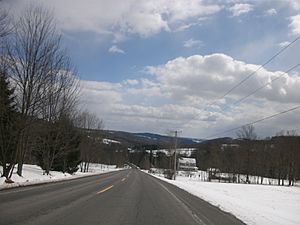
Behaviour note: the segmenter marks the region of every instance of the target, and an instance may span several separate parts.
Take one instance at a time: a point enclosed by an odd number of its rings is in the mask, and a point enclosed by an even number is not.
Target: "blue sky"
[[[300,41],[298,41],[233,93],[207,109],[206,105],[223,94],[242,79],[255,70],[283,47],[300,35],[300,0],[251,0],[247,1],[235,0],[214,1],[210,0],[117,0],[105,1],[89,0],[85,1],[75,0],[48,0],[43,2],[34,0],[5,0],[0,3],[16,14],[20,14],[25,5],[32,2],[40,4],[52,11],[63,37],[63,44],[67,48],[80,77],[82,86],[81,107],[95,113],[104,120],[107,129],[115,129],[136,132],[147,132],[165,133],[170,129],[181,129],[184,136],[203,137],[241,125],[299,104],[300,95],[297,90],[300,84],[299,68],[284,75],[280,82],[272,83],[265,89],[235,107],[230,107],[230,103],[244,96],[272,79],[290,67],[300,62]],[[286,117],[281,117],[257,126],[257,132],[261,137],[272,135],[282,129],[300,129],[293,125],[300,120],[296,112]],[[228,110],[222,110],[226,106]]]
[[[113,45],[117,45],[109,38],[105,37],[100,41],[95,33],[89,32],[66,32],[65,43],[77,68],[80,75],[83,79],[104,81],[119,82],[128,78],[132,79],[139,78],[144,67],[150,65],[158,65],[166,62],[179,56],[183,56],[187,57],[191,55],[198,54],[205,55],[215,53],[224,53],[240,60],[246,61],[250,63],[260,64],[281,48],[277,44],[293,38],[285,35],[289,33],[289,17],[293,10],[287,6],[282,8],[282,12],[277,12],[276,15],[266,15],[266,10],[273,9],[271,4],[267,4],[257,9],[241,15],[237,18],[231,16],[231,12],[224,10],[201,23],[183,31],[163,31],[153,36],[144,38],[137,35],[131,35],[128,39],[117,44],[118,48],[123,50],[126,54],[113,54],[107,51]],[[254,54],[242,52],[246,45],[250,45],[256,42],[264,42],[269,39],[270,43],[262,43],[265,49],[261,52],[257,49]],[[184,42],[190,40],[202,41],[200,43],[190,47],[184,47]]]

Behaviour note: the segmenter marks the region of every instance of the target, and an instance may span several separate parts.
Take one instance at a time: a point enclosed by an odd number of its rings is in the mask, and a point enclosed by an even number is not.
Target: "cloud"
[[[265,11],[265,15],[268,16],[273,16],[277,14],[277,13],[276,9],[272,8],[270,9]]]
[[[126,80],[119,83],[92,81],[81,81],[82,94],[81,99],[83,106],[96,113],[104,120],[108,129],[118,129],[136,132],[145,131],[163,133],[167,130],[174,128],[183,130],[185,136],[203,137],[253,121],[279,112],[299,104],[300,94],[298,90],[300,85],[300,74],[284,74],[282,78],[267,87],[246,100],[241,104],[231,107],[229,103],[241,98],[272,79],[281,75],[283,72],[262,69],[252,78],[232,93],[212,106],[204,109],[206,105],[222,95],[241,80],[254,71],[260,66],[236,60],[226,54],[212,54],[210,55],[195,55],[188,57],[179,57],[169,61],[162,65],[150,66],[146,70],[153,77],[130,80]],[[281,129],[295,129],[295,120],[300,122],[296,112],[285,116],[275,118],[271,121],[257,126],[259,135],[270,135]],[[229,106],[228,110],[221,110],[225,106]]]
[[[97,104],[97,106],[102,107],[103,107],[103,109],[107,108],[102,106],[109,106],[117,103],[122,102],[122,85],[119,83],[102,82],[81,80],[83,81],[80,81],[81,97],[81,103],[84,107],[89,108],[93,108],[93,104]]]
[[[219,5],[211,3],[206,3],[201,0],[191,0],[187,1],[177,0],[172,1],[166,0],[129,0],[125,1],[115,0],[105,1],[91,0],[87,1],[77,0],[47,0],[43,1],[33,0],[16,0],[12,1],[8,0],[4,0],[2,4],[12,9],[15,14],[31,2],[42,4],[50,9],[54,9],[55,16],[59,22],[59,26],[65,31],[80,32],[93,32],[99,35],[113,35],[114,41],[123,40],[123,36],[135,34],[146,38],[156,34],[162,31],[169,31],[176,28],[177,24],[213,15],[222,9]]]
[[[184,31],[194,26],[199,25],[199,23],[194,22],[196,23],[190,23],[181,25],[174,30],[175,32],[179,32]]]
[[[244,62],[236,60],[231,57],[224,54],[214,54],[204,56],[198,55],[194,55],[186,58],[180,57],[170,61],[163,65],[148,68],[149,73],[153,74],[167,92],[175,99],[180,99],[184,101],[191,96],[198,98],[213,99],[223,94],[240,81],[259,68],[259,65],[247,64]],[[253,78],[247,81],[247,85],[243,85],[229,96],[234,99],[242,97],[279,76],[283,77],[279,80],[270,84],[269,87],[259,92],[254,96],[256,100],[265,101],[265,100],[286,103],[297,103],[300,96],[297,92],[297,85],[300,85],[300,77],[294,76],[290,76],[279,71],[273,72],[264,69],[260,69]]]
[[[234,4],[231,8],[230,6],[229,10],[232,14],[233,17],[239,16],[243,14],[245,14],[253,10],[253,5],[249,4],[244,4],[240,3],[238,4]]]
[[[139,84],[139,81],[135,79],[129,79],[123,82],[125,83],[123,84],[134,85],[132,86],[137,85]]]
[[[287,0],[287,2],[291,7],[293,9],[296,11],[300,10],[300,1],[298,0]]]
[[[114,45],[110,47],[108,51],[108,52],[113,53],[125,54],[125,51],[121,49],[115,45]]]
[[[187,48],[198,48],[202,46],[203,46],[203,42],[200,40],[195,40],[191,38],[191,39],[188,40],[184,42],[183,46]]]
[[[289,26],[291,30],[292,34],[296,35],[300,35],[300,14],[290,17],[290,22]]]
[[[292,42],[287,41],[283,41],[285,42],[281,42],[277,45],[280,45],[278,46],[282,48],[287,46]]]

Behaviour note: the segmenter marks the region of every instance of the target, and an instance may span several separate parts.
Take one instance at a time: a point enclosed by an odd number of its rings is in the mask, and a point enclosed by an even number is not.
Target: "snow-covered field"
[[[213,182],[206,182],[187,177],[179,176],[176,177],[176,181],[166,179],[157,175],[153,175],[159,178],[175,185],[187,191],[192,194],[205,200],[227,212],[231,213],[249,225],[300,225],[300,187],[275,186],[266,185],[244,184],[223,183]]]
[[[1,177],[0,178],[0,190],[3,189],[21,186],[25,186],[35,184],[53,182],[69,179],[73,179],[85,176],[89,176],[108,172],[115,171],[122,169],[123,168],[118,168],[114,165],[94,164],[90,164],[89,168],[89,172],[85,173],[77,172],[73,174],[64,173],[56,171],[51,171],[49,175],[45,175],[44,176],[43,171],[40,167],[36,165],[24,164],[22,177],[19,176],[14,172],[11,179],[15,182],[11,184],[9,184],[5,183],[5,178]],[[0,171],[2,171],[2,167],[0,167]]]
[[[196,181],[208,181],[209,179],[208,180],[209,175],[207,171],[203,171],[199,170],[197,171],[178,171],[178,175],[182,177],[188,177],[190,181],[191,180]],[[262,184],[267,185],[278,185],[278,181],[279,180],[271,178],[265,177],[264,176]],[[251,184],[261,184],[261,177],[259,176],[253,176],[249,175],[249,180]],[[164,169],[155,168],[151,168],[151,171],[163,177]],[[240,179],[240,183],[246,183],[246,175],[241,174],[239,175]],[[219,173],[220,176],[225,178],[231,177],[234,175],[227,173]],[[284,180],[284,185],[288,185],[288,180]],[[211,180],[219,183],[219,179],[214,179],[216,180]],[[295,186],[299,186],[300,184],[296,182]],[[223,181],[221,180],[221,182],[225,182]],[[237,179],[237,174],[236,177]]]

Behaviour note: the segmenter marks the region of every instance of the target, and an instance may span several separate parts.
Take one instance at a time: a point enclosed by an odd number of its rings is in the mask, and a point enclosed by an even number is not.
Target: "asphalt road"
[[[244,224],[233,216],[224,212],[202,200],[174,186],[135,169],[127,170],[62,182],[5,190],[0,192],[0,225],[47,225],[125,225],[192,225],[196,224],[219,225],[225,225]]]

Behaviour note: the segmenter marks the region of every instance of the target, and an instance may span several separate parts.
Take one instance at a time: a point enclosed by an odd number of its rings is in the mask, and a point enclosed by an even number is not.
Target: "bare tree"
[[[77,95],[77,82],[75,77],[67,72],[63,71],[58,73],[54,72],[48,82],[45,84],[43,94],[45,95],[41,104],[41,109],[39,113],[39,118],[42,118],[43,123],[39,125],[41,135],[37,134],[38,140],[36,147],[35,145],[36,154],[40,156],[44,170],[48,174],[52,166],[55,159],[63,155],[68,153],[69,149],[62,147],[63,143],[67,147],[67,142],[72,140],[77,136],[71,137],[68,135],[69,131],[65,128],[66,124],[72,132],[72,126],[67,124],[74,123],[72,114],[75,110]],[[65,137],[63,141],[61,137]]]
[[[12,29],[11,26],[8,12],[3,9],[0,9],[0,39],[1,39],[9,35]]]
[[[238,138],[248,140],[253,140],[257,139],[257,135],[256,135],[254,126],[252,125],[245,125],[247,126],[243,126],[240,130],[238,130],[236,134]]]
[[[81,145],[80,143],[81,159],[81,172],[88,172],[89,168],[89,165],[93,159],[94,158],[96,158],[96,156],[99,151],[100,143],[102,142],[102,138],[100,141],[98,134],[97,136],[97,131],[102,129],[104,128],[104,124],[102,120],[97,117],[98,116],[94,114],[87,111],[84,111],[78,116],[77,121],[77,126],[81,128],[82,128],[82,133],[83,139]]]
[[[39,164],[44,170],[47,175],[51,169],[57,169],[64,172],[68,172],[67,165],[67,159],[70,154],[78,152],[78,156],[75,155],[73,162],[76,167],[79,163],[79,151],[80,135],[77,128],[75,128],[74,123],[68,116],[61,116],[59,119],[52,123],[45,121],[39,124],[39,128],[37,131],[37,135],[35,147],[33,152],[37,159]]]
[[[248,126],[244,126],[239,130],[238,130],[236,134],[238,138],[243,140],[242,146],[246,151],[245,166],[246,166],[245,170],[246,174],[246,182],[249,183],[250,183],[249,177],[251,161],[250,163],[251,156],[251,152],[253,147],[253,139],[254,141],[257,137],[256,132],[255,134],[255,129],[253,125],[246,125]]]
[[[24,158],[28,148],[28,139],[30,132],[30,128],[33,123],[33,118],[39,118],[51,121],[59,116],[63,110],[67,108],[64,101],[68,101],[72,91],[73,83],[69,70],[69,62],[61,46],[61,38],[56,28],[52,14],[48,11],[40,7],[32,6],[25,10],[21,17],[14,22],[14,35],[10,40],[7,47],[7,58],[9,65],[9,73],[15,86],[17,107],[22,117],[23,122],[20,126],[19,133],[18,152],[16,160],[18,164],[18,174],[22,176],[22,167],[24,162]]]
[[[274,139],[275,147],[275,153],[274,151],[275,158],[275,164],[277,169],[277,173],[278,185],[284,185],[284,180],[288,178],[288,185],[294,185],[297,175],[297,170],[300,166],[299,159],[300,155],[299,153],[300,139],[295,130],[291,130],[285,131],[283,130],[277,133]]]
[[[11,33],[11,22],[8,14],[6,10],[0,9],[0,69],[2,74],[7,74],[7,61],[4,59],[6,58],[5,45],[6,38],[8,38]]]

